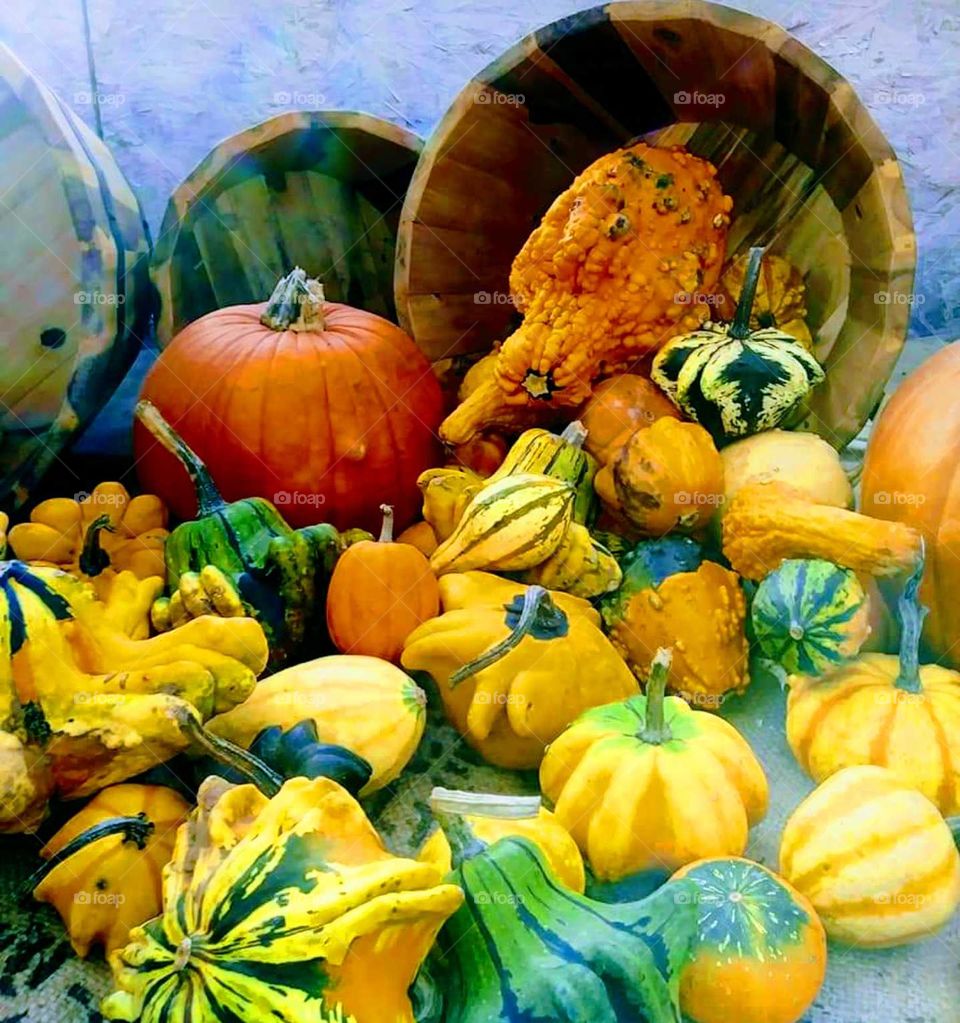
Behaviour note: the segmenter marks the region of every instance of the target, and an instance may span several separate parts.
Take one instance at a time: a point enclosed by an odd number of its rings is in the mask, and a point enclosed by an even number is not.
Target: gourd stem
[[[383,515],[383,520],[378,542],[387,543],[393,542],[394,538],[394,515],[393,506],[386,504],[380,504],[380,510]]]
[[[179,460],[186,470],[194,487],[198,508],[197,517],[202,518],[214,513],[224,507],[225,503],[206,465],[200,458],[176,433],[153,403],[145,399],[138,401],[135,411],[135,415],[166,450]]]
[[[577,448],[581,449],[588,435],[588,431],[584,426],[580,420],[574,420],[567,425],[560,435],[561,440]]]
[[[323,288],[319,281],[309,278],[299,266],[280,280],[275,287],[260,318],[262,324],[276,331],[321,332],[325,329],[324,306],[325,300]]]
[[[494,793],[477,793],[460,790],[452,790],[441,787],[434,787],[429,800],[431,809],[434,813],[441,812],[500,819],[529,819],[537,817],[542,804],[541,796],[516,796]]]
[[[497,662],[519,644],[523,638],[539,627],[549,630],[554,621],[562,618],[565,623],[566,617],[562,610],[556,607],[545,588],[532,584],[525,591],[518,620],[506,637],[473,660],[462,666],[450,676],[449,683],[453,687]]]
[[[666,648],[659,648],[652,661],[649,675],[645,689],[646,707],[644,727],[638,736],[642,741],[652,745],[662,745],[673,737],[664,717],[664,701],[667,678],[672,660],[672,651]]]
[[[740,296],[733,320],[729,330],[729,336],[734,339],[742,340],[748,337],[750,333],[750,320],[759,278],[764,250],[763,246],[750,248],[747,266],[744,276]]]
[[[923,622],[928,610],[920,601],[918,593],[924,570],[925,556],[924,542],[921,538],[921,548],[917,566],[906,582],[898,602],[898,615],[901,627],[899,654],[899,673],[895,683],[896,688],[904,692],[919,693],[923,691],[919,669],[919,651]]]
[[[280,791],[284,779],[260,759],[236,744],[214,734],[205,729],[189,711],[185,710],[177,715],[180,728],[188,737],[196,748],[210,756],[218,762],[230,767],[247,779],[268,797],[272,797]]]
[[[89,577],[94,577],[100,574],[111,565],[110,557],[102,547],[100,537],[102,531],[114,532],[116,531],[108,515],[104,514],[96,518],[87,528],[80,556],[78,560],[78,567],[83,574]]]
[[[140,850],[145,848],[147,841],[154,830],[154,824],[142,812],[134,816],[124,816],[107,819],[96,823],[76,836],[55,853],[36,871],[26,880],[23,893],[28,896],[58,866],[73,855],[94,842],[117,835],[124,835],[124,842],[135,842]]]

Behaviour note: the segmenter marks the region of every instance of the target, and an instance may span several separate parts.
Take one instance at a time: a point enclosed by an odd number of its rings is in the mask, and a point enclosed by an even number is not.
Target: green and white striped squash
[[[465,817],[444,810],[436,795],[431,801],[451,848],[454,868],[448,879],[463,889],[465,903],[442,927],[435,952],[428,960],[431,974],[445,998],[444,1023],[530,1023],[545,1019],[555,1023],[638,1023],[680,1023],[679,988],[681,972],[687,963],[696,928],[695,889],[690,881],[670,882],[644,900],[605,905],[564,887],[551,872],[540,849],[526,837],[509,836],[489,845],[477,839]]]
[[[731,857],[700,860],[681,869],[673,879],[686,879],[695,883],[698,923],[691,961],[681,977],[681,1004],[687,1023],[798,1023],[824,983],[827,955],[825,930],[810,902],[788,882],[761,865],[745,859]]]
[[[679,409],[706,428],[718,444],[725,440],[755,434],[778,426],[800,405],[812,388],[826,377],[815,357],[790,335],[775,327],[751,330],[749,320],[758,279],[763,249],[753,248],[751,253],[735,318],[728,324],[708,322],[695,331],[674,338],[663,347],[654,359],[650,375]]]
[[[153,300],[148,274],[149,236],[139,203],[105,145],[65,104],[0,44],[0,211],[4,243],[0,251],[0,307],[3,311],[2,354],[0,361],[0,505],[22,505],[68,440],[100,411],[134,360]]]
[[[751,619],[754,637],[762,653],[790,674],[821,675],[858,654],[870,633],[868,597],[855,572],[821,559],[793,559],[785,561],[759,583],[751,607]]]

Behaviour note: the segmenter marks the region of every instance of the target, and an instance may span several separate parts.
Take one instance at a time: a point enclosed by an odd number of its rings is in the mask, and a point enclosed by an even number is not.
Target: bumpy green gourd
[[[167,538],[165,553],[169,590],[175,592],[184,573],[201,571],[208,565],[220,569],[234,585],[247,611],[259,620],[268,638],[272,671],[293,662],[306,660],[320,653],[326,633],[324,607],[326,589],[334,564],[352,537],[324,523],[292,530],[272,503],[258,496],[228,503],[221,496],[205,464],[173,430],[151,402],[141,401],[137,407],[137,416],[164,447],[184,465],[195,488],[198,508],[196,519],[177,526]]]
[[[454,869],[447,879],[464,890],[465,904],[445,923],[428,966],[445,996],[444,1023],[588,1023],[680,1023],[679,976],[688,959],[696,928],[695,888],[687,881],[671,882],[643,901],[614,904],[599,903],[562,886],[552,874],[539,849],[526,838],[508,837],[488,846],[474,837],[467,821],[455,813],[456,794],[435,792],[433,804],[452,850]]]

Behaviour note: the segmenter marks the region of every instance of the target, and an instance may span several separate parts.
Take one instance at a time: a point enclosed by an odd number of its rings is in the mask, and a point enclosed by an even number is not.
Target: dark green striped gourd
[[[106,146],[77,115],[0,44],[0,211],[3,217],[3,245],[0,249],[0,309],[4,310],[0,365],[0,506],[21,505],[68,441],[101,410],[133,361],[146,325],[152,292],[148,276],[149,234],[137,200]]]
[[[870,631],[868,598],[855,573],[822,559],[794,559],[785,561],[759,584],[752,603],[751,616],[754,637],[764,655],[779,665],[789,674],[820,675],[858,654]]]
[[[800,405],[814,386],[826,378],[823,370],[814,356],[790,335],[775,327],[751,330],[749,322],[764,249],[752,247],[736,312],[731,324],[707,323],[697,330],[674,338],[655,357],[650,375],[679,409],[706,428],[718,444],[727,439],[751,435],[777,426]]]
[[[599,501],[592,483],[599,467],[597,461],[582,447],[588,433],[579,420],[571,422],[559,436],[545,429],[530,429],[521,434],[509,450],[503,462],[489,479],[494,480],[513,474],[541,474],[570,483],[574,488],[573,521],[589,526],[595,520],[599,507]]]
[[[689,881],[670,882],[642,901],[602,904],[565,888],[550,871],[540,850],[526,838],[506,837],[489,846],[474,836],[467,821],[455,812],[455,801],[435,797],[432,802],[451,847],[454,868],[448,879],[464,890],[465,903],[442,927],[435,952],[428,961],[430,970],[445,998],[444,1023],[639,1023],[680,1023],[679,978],[689,956],[696,929],[695,889]]]
[[[209,564],[217,567],[232,581],[248,612],[258,619],[267,636],[270,649],[270,666],[273,671],[295,660],[306,660],[320,652],[326,635],[324,601],[330,574],[347,541],[333,526],[321,524],[293,530],[270,501],[256,497],[225,503],[204,463],[174,431],[150,402],[140,401],[136,414],[153,435],[185,466],[195,487],[198,510],[196,519],[176,526],[167,539],[165,549],[168,588],[174,593],[184,572],[197,572]]]

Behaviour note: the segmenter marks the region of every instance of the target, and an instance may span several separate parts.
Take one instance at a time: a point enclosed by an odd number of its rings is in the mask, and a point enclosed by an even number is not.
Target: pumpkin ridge
[[[870,745],[867,762],[882,767],[886,767],[889,742],[894,726],[899,715],[900,700],[893,700],[883,721],[877,730]]]
[[[869,681],[865,681],[842,689],[823,701],[808,721],[803,736],[797,744],[795,752],[798,761],[805,764],[809,762],[810,752],[817,732],[828,715],[844,703],[875,683]],[[802,691],[797,693],[798,700],[805,696],[806,692]],[[815,682],[811,684],[829,684]]]
[[[923,707],[930,720],[937,742],[941,761],[942,773],[937,802],[939,807],[956,806],[957,788],[954,773],[949,743],[942,724],[935,713],[930,699],[926,695],[923,700]]]

